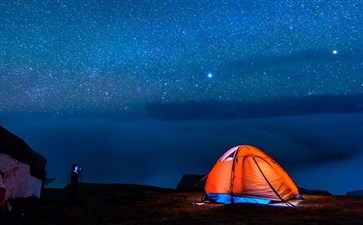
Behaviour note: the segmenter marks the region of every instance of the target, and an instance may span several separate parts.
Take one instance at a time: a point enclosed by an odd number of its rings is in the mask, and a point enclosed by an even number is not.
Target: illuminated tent
[[[0,170],[6,190],[5,194],[5,198],[23,198],[32,196],[36,197],[40,197],[43,179],[45,181],[45,175],[46,159],[42,156],[30,148],[24,141],[1,126],[0,127]]]
[[[240,145],[232,148],[223,154],[216,163],[208,175],[205,187],[206,195],[206,199],[214,202],[227,204],[234,203],[251,203],[268,204],[274,202],[282,202],[299,197],[298,189],[292,180],[280,165],[264,152],[255,147],[246,145]]]

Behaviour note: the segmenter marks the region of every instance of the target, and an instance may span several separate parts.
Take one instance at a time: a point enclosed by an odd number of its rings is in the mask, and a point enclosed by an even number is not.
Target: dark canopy
[[[179,183],[177,186],[177,190],[184,191],[203,191],[206,182],[205,177],[206,179],[206,175],[194,174],[184,174],[179,182]]]
[[[47,161],[44,157],[30,148],[23,140],[4,128],[4,127],[0,126],[0,153],[5,153],[17,160],[26,164],[30,165],[30,171],[32,175],[40,179],[45,179],[45,169]]]

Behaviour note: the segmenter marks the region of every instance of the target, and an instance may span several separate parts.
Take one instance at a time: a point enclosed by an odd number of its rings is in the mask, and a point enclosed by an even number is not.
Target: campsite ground
[[[0,215],[3,223],[8,225],[17,224],[59,224],[63,225],[74,224],[80,225],[107,224],[111,225],[120,224],[226,224],[327,224],[363,224],[363,197],[333,196],[304,196],[305,200],[300,202],[298,207],[265,206],[248,204],[238,205],[228,205],[210,204],[198,205],[193,203],[200,202],[203,192],[178,192],[174,190],[153,187],[134,185],[81,184],[76,201],[69,202],[67,189],[44,189],[42,199],[25,199],[14,202],[14,208],[12,212]]]

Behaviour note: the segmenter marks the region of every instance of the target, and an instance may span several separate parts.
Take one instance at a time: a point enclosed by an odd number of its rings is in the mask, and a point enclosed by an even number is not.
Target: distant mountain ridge
[[[173,102],[166,103],[160,102],[154,102],[146,105],[145,108],[146,112],[153,117],[162,120],[187,120],[208,119],[218,120],[252,118],[262,118],[299,115],[328,114],[363,113],[363,94],[358,94],[356,95],[325,95],[298,97],[294,98],[287,97],[271,101],[262,101],[256,102],[248,101],[244,102],[234,101],[214,101],[216,100],[197,102],[199,101]]]

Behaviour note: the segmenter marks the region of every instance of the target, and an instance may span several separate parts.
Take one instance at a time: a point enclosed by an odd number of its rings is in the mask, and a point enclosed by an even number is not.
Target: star
[[[248,4],[230,0],[220,1],[190,1],[198,3],[178,4],[173,1],[156,1],[152,4],[122,4],[117,1],[106,1],[110,4],[104,4],[100,1],[91,1],[93,4],[82,4],[77,1],[67,1],[67,5],[57,4],[42,4],[38,1],[30,0],[21,0],[27,3],[19,5],[12,1],[2,5],[0,24],[1,29],[0,74],[0,111],[6,108],[17,111],[19,107],[25,110],[43,105],[45,110],[53,110],[55,104],[68,109],[69,105],[76,105],[80,102],[91,107],[117,108],[125,102],[137,102],[137,104],[146,104],[160,100],[166,90],[165,99],[179,101],[219,99],[219,95],[238,101],[258,101],[262,99],[301,95],[305,96],[307,86],[319,94],[336,94],[345,93],[347,89],[353,94],[363,92],[362,87],[356,88],[356,84],[362,83],[360,54],[357,46],[361,46],[360,11],[352,4],[334,0],[329,7],[319,7],[319,13],[326,16],[325,20],[311,20],[316,14],[305,4],[299,8],[300,14],[296,19],[294,8],[300,4],[286,4],[273,3],[260,8],[260,4],[251,5],[250,13],[246,8]],[[309,53],[314,50],[323,57],[334,58],[328,66],[321,66],[325,59],[319,60],[310,65],[310,60],[316,58]],[[204,85],[213,85],[213,89],[206,95],[202,92],[194,92],[196,82],[201,90]],[[24,29],[22,25],[35,16],[37,17],[27,31],[27,37],[23,38]],[[245,86],[240,87],[241,82],[254,85],[254,92]],[[344,87],[339,85],[347,73],[351,82],[344,82]],[[307,80],[301,78],[289,83],[301,74],[307,75]],[[105,7],[96,15],[92,15],[92,10]],[[76,22],[70,29],[65,29],[70,21]],[[343,6],[345,14],[335,14]],[[30,13],[28,7],[32,3],[35,11]],[[269,43],[280,43],[272,48],[268,48]],[[49,12],[58,11],[56,18]],[[265,14],[273,14],[272,18],[266,18]],[[205,12],[212,12],[206,19]],[[331,74],[335,74],[336,79],[331,79]],[[282,25],[276,29],[275,23]],[[23,104],[28,100],[33,104]],[[286,88],[277,88],[277,84]],[[331,30],[335,26],[339,30]],[[277,9],[280,13],[274,14]]]

